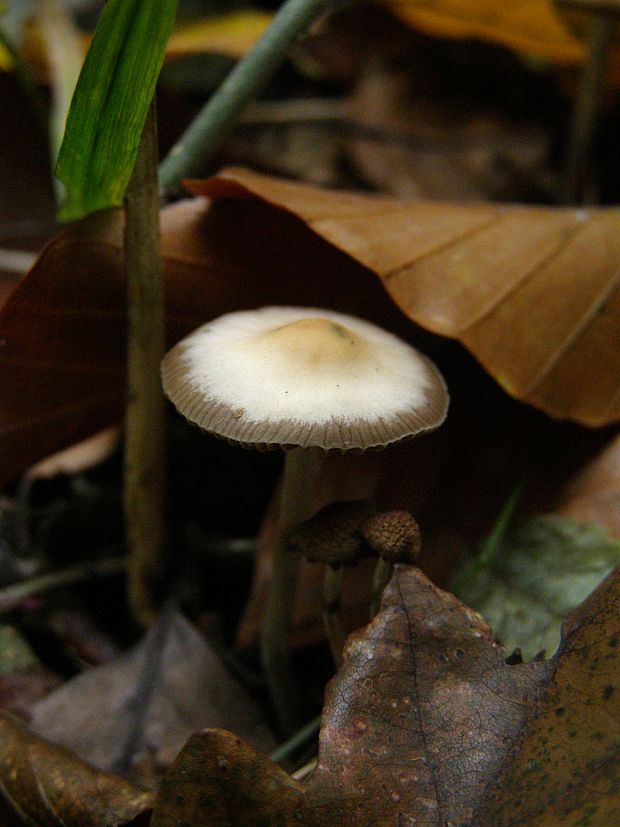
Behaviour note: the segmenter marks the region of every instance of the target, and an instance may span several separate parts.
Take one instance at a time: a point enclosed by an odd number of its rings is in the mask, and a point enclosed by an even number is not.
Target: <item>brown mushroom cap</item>
[[[364,320],[322,309],[287,307],[266,307],[224,315],[205,325],[177,344],[162,361],[163,388],[182,415],[206,430],[234,442],[257,447],[299,446],[343,450],[381,447],[438,427],[445,418],[449,398],[443,378],[431,361],[397,337]]]
[[[413,517],[407,511],[391,511],[381,513],[370,518],[363,526],[362,533],[365,540],[372,551],[390,563],[412,563],[419,554],[421,549],[421,538],[419,526]]]
[[[302,553],[310,562],[323,562],[335,567],[355,564],[360,557],[368,556],[369,550],[365,546],[361,530],[364,524],[375,511],[368,501],[338,501],[324,507],[312,517],[299,525],[289,534],[288,547],[291,552]]]

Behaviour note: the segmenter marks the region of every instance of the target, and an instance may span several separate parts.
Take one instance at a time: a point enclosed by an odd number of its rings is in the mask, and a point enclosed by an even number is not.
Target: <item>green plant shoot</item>
[[[93,41],[85,60],[70,107],[56,170],[56,174],[66,187],[66,197],[59,211],[59,218],[65,221],[78,219],[97,210],[120,205],[134,165],[144,123],[164,57],[166,44],[175,19],[177,0],[109,0],[100,17]]]

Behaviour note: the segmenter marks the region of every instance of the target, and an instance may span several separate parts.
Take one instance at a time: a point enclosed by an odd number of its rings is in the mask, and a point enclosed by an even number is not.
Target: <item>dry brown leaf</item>
[[[554,511],[561,515],[583,522],[593,522],[603,525],[612,537],[620,538],[620,435],[613,438],[607,446],[589,463],[582,470],[565,488],[559,496],[557,505]]]
[[[39,460],[121,419],[124,400],[125,316],[126,295],[122,261],[122,214],[114,212],[97,215],[59,234],[46,247],[31,272],[20,283],[0,312],[0,481],[4,482]],[[285,219],[264,205],[249,203],[241,215],[235,203],[210,211],[202,198],[176,204],[162,212],[162,249],[166,272],[168,337],[171,344],[201,324],[222,313],[242,308],[278,303],[326,306],[371,318],[398,333],[412,328],[368,271],[309,232],[294,218]]]
[[[620,738],[617,697],[620,571],[610,576],[566,622],[562,647],[552,660],[510,665],[480,616],[431,584],[418,570],[400,566],[388,587],[380,614],[369,626],[349,637],[343,667],[327,688],[317,768],[301,791],[300,785],[230,734],[208,730],[191,738],[160,792],[156,812],[166,813],[153,827],[179,823],[173,819],[231,827],[246,824],[249,811],[255,824],[361,827],[397,825],[473,827],[506,827],[519,824],[554,827],[569,823],[605,827],[616,823],[620,807],[618,750]],[[186,778],[186,787],[177,801],[173,793]]]
[[[283,827],[291,822],[289,813],[298,808],[303,796],[303,788],[284,771],[272,763],[266,756],[256,752],[239,738],[226,731],[213,729],[200,731],[191,737],[163,780],[157,798],[150,827],[175,827],[201,824],[207,827],[233,827],[233,825],[259,827]]]
[[[565,24],[551,0],[522,0],[517,6],[499,3],[494,0],[425,0],[424,4],[408,0],[398,0],[392,4],[393,12],[403,20],[434,36],[469,38],[473,37],[500,43],[521,52],[532,53],[562,63],[578,63],[584,56],[584,47]]]
[[[382,131],[386,136],[399,134],[401,141],[370,139],[353,135],[343,141],[347,157],[361,178],[372,185],[372,189],[400,198],[457,201],[534,200],[535,176],[542,168],[549,151],[549,137],[542,126],[530,124],[501,112],[480,97],[465,97],[461,88],[450,92],[421,89],[417,78],[408,71],[372,67],[363,73],[353,93],[342,108],[356,123]],[[324,183],[302,176],[296,176],[313,183]]]
[[[120,777],[95,770],[66,749],[52,745],[35,736],[10,716],[1,716],[0,721],[0,819],[3,827],[60,827],[119,827],[139,823],[136,819],[149,811],[152,805],[152,794],[138,789]]]
[[[268,751],[276,745],[258,707],[239,683],[223,665],[217,655],[192,625],[179,612],[173,611],[165,614],[136,647],[104,665],[81,673],[48,695],[33,707],[30,725],[36,733],[73,750],[81,757],[101,769],[118,772],[135,762],[135,756],[170,752],[174,756],[191,733],[202,726],[229,726],[258,748]],[[149,677],[148,685],[143,684],[146,673]]]
[[[508,393],[558,418],[569,418],[594,427],[615,421],[620,415],[620,279],[616,262],[620,259],[620,212],[614,209],[569,209],[399,202],[395,200],[327,191],[234,168],[204,182],[189,182],[190,191],[216,198],[260,198],[275,207],[295,214],[320,236],[377,274],[394,301],[409,317],[430,331],[459,339]]]
[[[502,770],[481,813],[481,823],[501,827],[524,825],[531,827],[609,827],[620,822],[620,570],[615,570],[563,625],[563,641],[553,661],[553,675],[543,698],[524,731],[514,756]]]

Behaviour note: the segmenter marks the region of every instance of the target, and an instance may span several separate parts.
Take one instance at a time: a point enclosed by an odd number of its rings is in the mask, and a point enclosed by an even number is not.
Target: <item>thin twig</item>
[[[603,83],[608,57],[611,38],[616,21],[612,15],[602,11],[593,18],[588,43],[588,53],[583,67],[576,101],[571,121],[569,146],[566,163],[566,168],[560,201],[565,204],[578,203],[581,199],[586,176],[586,170],[594,137],[599,123],[603,94]]]
[[[312,22],[334,4],[334,0],[287,0],[278,11],[269,27],[250,52],[231,72],[168,155],[160,167],[160,186],[164,192],[174,189],[182,178],[198,174],[205,166],[226,136],[234,127],[242,110],[256,95],[267,82],[282,62],[291,46],[305,31]]]
[[[318,715],[286,741],[270,753],[269,757],[275,763],[280,763],[286,759],[300,748],[306,745],[320,730],[321,719],[321,715]]]
[[[36,260],[36,254],[27,251],[4,249],[0,249],[0,270],[9,273],[15,273],[21,275],[26,273],[33,265]]]
[[[340,138],[351,137],[375,142],[385,145],[394,145],[416,152],[439,154],[476,150],[499,150],[505,152],[520,148],[525,144],[523,138],[491,135],[431,135],[421,132],[385,129],[349,116],[341,99],[312,99],[261,101],[248,105],[239,118],[239,127],[246,129],[269,127],[311,126],[334,132]]]
[[[316,768],[318,761],[317,757],[308,762],[298,770],[291,775],[294,780],[301,781],[311,774]]]
[[[155,691],[161,683],[162,665],[164,653],[176,607],[175,601],[168,601],[148,635],[144,655],[144,664],[139,678],[127,703],[131,713],[131,722],[129,727],[124,726],[119,736],[123,743],[119,756],[111,769],[118,774],[126,774],[131,769],[133,757],[140,747],[144,734],[149,712]]]
[[[0,590],[0,611],[5,613],[11,611],[28,598],[53,590],[73,585],[92,578],[110,576],[123,572],[126,566],[126,557],[111,557],[90,562],[78,564],[56,571],[40,575],[11,585]]]

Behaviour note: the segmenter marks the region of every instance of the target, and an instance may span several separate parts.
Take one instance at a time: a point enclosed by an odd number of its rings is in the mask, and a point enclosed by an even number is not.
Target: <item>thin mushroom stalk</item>
[[[373,578],[370,613],[371,619],[378,613],[383,592],[393,573],[395,563],[413,563],[421,551],[421,539],[419,525],[407,511],[390,511],[378,514],[370,518],[362,527],[362,534],[370,550],[379,557]]]
[[[342,652],[346,638],[346,632],[341,616],[343,575],[345,566],[356,565],[360,558],[368,556],[369,552],[361,533],[362,526],[374,512],[373,506],[367,501],[338,501],[326,506],[311,518],[298,526],[289,538],[289,547],[292,551],[305,556],[309,561],[324,564],[322,607],[322,618],[326,636],[336,668],[342,664]]]
[[[323,585],[323,623],[327,639],[335,666],[339,668],[342,664],[343,659],[342,654],[346,637],[345,629],[341,618],[342,600],[343,567],[326,564]]]
[[[300,564],[299,557],[288,550],[287,537],[291,529],[303,521],[307,516],[309,496],[319,474],[322,463],[322,451],[297,448],[286,452],[277,535],[273,550],[271,582],[260,637],[261,659],[278,725],[283,733],[293,732],[297,727],[300,716],[299,688],[295,679],[289,642]]]

